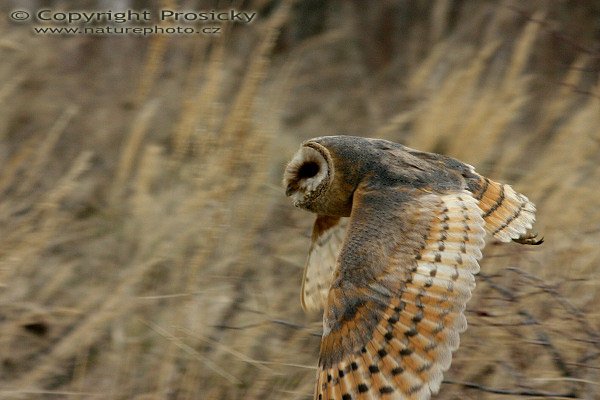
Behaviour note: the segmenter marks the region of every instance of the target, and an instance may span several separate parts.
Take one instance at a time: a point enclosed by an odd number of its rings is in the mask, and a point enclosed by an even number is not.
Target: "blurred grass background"
[[[600,4],[596,1],[483,1],[455,0],[377,2],[310,0],[295,3],[275,0],[225,1],[100,2],[91,0],[78,3],[76,9],[239,9],[259,12],[253,24],[225,24],[219,36],[56,36],[31,34],[31,25],[0,20],[0,399],[311,399],[319,344],[321,316],[303,314],[299,302],[299,287],[313,216],[291,207],[280,187],[282,169],[303,139],[341,133],[390,139],[413,147],[458,157],[492,178],[509,183],[538,204],[538,231],[547,239],[542,247],[488,244],[476,292],[467,309],[468,326],[438,399],[600,398],[600,80]],[[66,9],[65,2],[29,1],[27,6]],[[0,8],[4,15],[26,3],[3,1]]]

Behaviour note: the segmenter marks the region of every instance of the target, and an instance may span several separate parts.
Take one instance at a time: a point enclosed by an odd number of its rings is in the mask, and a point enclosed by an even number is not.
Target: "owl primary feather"
[[[535,219],[535,205],[510,187],[479,175],[472,166],[446,156],[419,151],[385,140],[346,136],[329,136],[312,139],[303,143],[286,168],[284,175],[285,194],[293,199],[294,205],[317,214],[302,284],[302,307],[308,310],[324,308],[323,329],[314,399],[428,399],[439,390],[444,372],[449,368],[453,351],[459,347],[459,335],[467,326],[464,309],[474,287],[486,233],[505,243],[512,240],[524,244],[541,244],[534,234],[528,234]]]

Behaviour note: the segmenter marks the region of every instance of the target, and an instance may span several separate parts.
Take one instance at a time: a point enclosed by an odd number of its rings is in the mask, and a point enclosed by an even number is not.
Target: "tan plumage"
[[[513,239],[519,239],[527,230],[531,228],[535,220],[535,206],[529,201],[527,197],[514,191],[509,185],[501,184],[481,176],[481,189],[473,195],[479,202],[479,206],[482,210],[485,223],[486,231],[499,240],[507,242]]]
[[[342,245],[345,234],[347,222],[347,218],[334,217],[319,215],[316,220],[313,229],[312,238],[312,243],[304,271],[301,293],[301,301],[302,307],[306,310],[313,310],[323,308],[326,301],[335,267],[336,260]]]
[[[317,213],[302,289],[302,306],[307,309],[325,308],[315,399],[427,399],[439,390],[444,371],[450,367],[452,353],[459,346],[459,334],[468,326],[463,312],[473,290],[486,232],[503,241],[514,239],[523,243],[536,244],[535,237],[526,233],[534,221],[535,206],[507,185],[499,184],[477,174],[471,166],[445,156],[417,151],[388,141],[345,136],[319,137],[305,142],[287,167],[284,176],[284,184],[295,205]]]

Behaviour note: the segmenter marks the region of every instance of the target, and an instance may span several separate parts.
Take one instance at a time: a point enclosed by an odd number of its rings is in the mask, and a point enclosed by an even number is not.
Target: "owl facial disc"
[[[303,207],[318,196],[328,181],[329,167],[325,158],[320,152],[311,147],[303,146],[294,156],[286,168],[284,175],[283,183],[286,189],[286,195],[292,198],[294,205],[298,207]]]

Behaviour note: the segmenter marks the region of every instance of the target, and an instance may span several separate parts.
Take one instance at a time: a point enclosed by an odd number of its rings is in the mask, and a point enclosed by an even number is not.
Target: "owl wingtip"
[[[537,238],[538,234],[537,232],[532,232],[532,233],[524,235],[518,238],[512,240],[517,243],[525,245],[532,245],[536,246],[540,245],[545,242],[544,241],[544,237],[538,238],[540,239]]]

